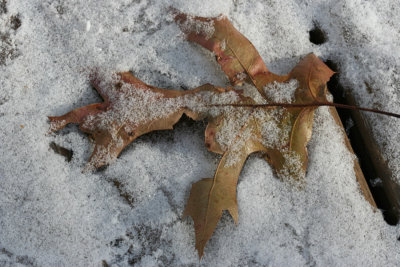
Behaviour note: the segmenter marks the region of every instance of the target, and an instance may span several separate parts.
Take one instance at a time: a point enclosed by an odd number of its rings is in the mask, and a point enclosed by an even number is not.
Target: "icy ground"
[[[204,123],[185,120],[177,125],[174,131],[156,133],[142,137],[124,151],[114,164],[97,173],[80,173],[91,152],[92,146],[87,137],[73,125],[56,135],[46,135],[49,126],[47,116],[60,115],[74,108],[100,101],[88,82],[88,70],[99,67],[115,71],[130,70],[143,81],[158,87],[190,89],[205,83],[226,86],[228,82],[211,53],[185,41],[167,11],[170,6],[198,15],[206,16],[227,15],[236,27],[253,42],[269,68],[276,73],[287,73],[302,56],[312,51],[324,59],[331,59],[340,65],[342,83],[356,95],[359,104],[400,113],[400,3],[392,0],[370,1],[355,0],[327,1],[243,1],[155,1],[139,0],[99,1],[0,0],[0,266],[100,266],[104,264],[119,266],[134,264],[141,266],[397,266],[400,262],[400,227],[386,225],[380,212],[374,212],[360,193],[353,173],[352,156],[345,149],[341,135],[325,108],[318,109],[309,150],[310,159],[305,188],[301,190],[277,179],[266,162],[255,155],[249,158],[241,175],[238,187],[239,221],[237,227],[226,213],[206,248],[204,258],[199,263],[194,246],[193,222],[181,216],[192,183],[204,177],[212,177],[219,157],[207,152],[203,144]],[[399,182],[400,178],[400,120],[372,115],[369,121]],[[327,34],[328,41],[318,46],[310,42],[308,33],[317,23]],[[51,142],[73,150],[72,162],[68,162],[49,147]]]

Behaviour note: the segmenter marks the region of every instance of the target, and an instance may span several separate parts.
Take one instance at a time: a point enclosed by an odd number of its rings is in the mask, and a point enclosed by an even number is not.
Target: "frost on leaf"
[[[305,176],[308,158],[306,146],[311,136],[315,106],[301,107],[257,107],[253,105],[273,103],[311,104],[318,102],[326,102],[326,84],[333,73],[326,65],[313,54],[309,54],[300,61],[288,75],[280,76],[269,71],[255,48],[248,39],[235,29],[226,17],[208,18],[196,17],[176,12],[175,20],[189,39],[214,52],[218,62],[233,86],[248,83],[240,90],[231,88],[225,89],[207,84],[189,91],[169,90],[153,87],[144,83],[129,73],[119,73],[108,79],[106,75],[93,74],[91,78],[92,83],[105,101],[80,108],[58,117],[49,117],[52,131],[60,130],[69,123],[79,123],[81,130],[91,135],[96,143],[88,164],[89,169],[97,168],[112,162],[128,144],[143,134],[156,130],[172,129],[174,124],[185,114],[195,120],[206,119],[208,123],[205,133],[205,144],[208,150],[223,155],[213,178],[205,178],[192,185],[189,197],[184,214],[193,218],[195,228],[196,247],[201,258],[206,244],[225,210],[229,211],[235,222],[239,221],[236,194],[236,187],[241,170],[248,156],[254,152],[262,152],[279,177],[286,179],[302,180]]]

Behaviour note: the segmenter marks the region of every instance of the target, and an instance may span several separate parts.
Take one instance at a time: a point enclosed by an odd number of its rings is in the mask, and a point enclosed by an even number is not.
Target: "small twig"
[[[258,104],[217,104],[207,105],[215,107],[222,106],[242,107],[261,108],[279,107],[290,108],[300,108],[311,107],[328,106],[332,106],[338,108],[354,110],[358,110],[376,113],[385,115],[393,117],[400,118],[400,114],[393,113],[379,110],[376,109],[366,108],[350,105],[341,104],[337,103],[325,102],[315,102],[313,103],[302,104],[280,103]]]

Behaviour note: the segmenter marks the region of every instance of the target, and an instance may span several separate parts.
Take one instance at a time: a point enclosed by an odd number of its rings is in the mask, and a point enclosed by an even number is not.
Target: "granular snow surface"
[[[208,83],[225,87],[229,82],[211,54],[199,46],[186,42],[168,10],[172,7],[194,15],[207,16],[226,15],[232,22],[255,46],[271,71],[284,75],[306,54],[313,52],[324,60],[331,59],[339,64],[341,81],[353,94],[360,105],[378,108],[400,113],[400,3],[388,0],[376,1],[349,0],[329,1],[214,0],[190,1],[117,0],[113,1],[0,0],[0,266],[207,266],[400,266],[400,227],[387,225],[379,211],[375,211],[362,195],[353,170],[354,156],[347,151],[341,132],[325,106],[316,110],[312,139],[308,145],[309,164],[304,184],[301,189],[277,178],[268,164],[256,154],[249,157],[241,174],[238,186],[239,223],[235,225],[228,213],[224,214],[205,250],[205,256],[199,262],[195,246],[193,222],[181,216],[192,184],[203,178],[212,177],[220,156],[207,151],[204,146],[205,121],[196,122],[186,119],[178,123],[173,131],[156,132],[143,136],[127,147],[113,164],[94,173],[81,173],[94,146],[74,124],[55,134],[47,134],[49,127],[47,116],[61,115],[75,108],[102,101],[90,86],[88,75],[93,69],[100,68],[106,72],[130,71],[146,83],[163,88],[187,90]],[[396,181],[400,182],[400,120],[376,115],[368,115],[369,123],[393,170]],[[327,41],[320,46],[309,42],[309,32],[316,24],[326,32]],[[70,163],[50,148],[51,142],[74,151]],[[212,25],[200,25],[199,31],[212,32]],[[288,96],[277,94],[278,99],[289,100]]]

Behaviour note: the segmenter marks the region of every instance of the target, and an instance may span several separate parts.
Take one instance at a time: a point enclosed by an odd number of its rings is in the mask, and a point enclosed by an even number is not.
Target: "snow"
[[[268,84],[264,87],[264,91],[269,99],[274,103],[293,103],[295,99],[295,91],[298,87],[298,81],[294,79],[293,79],[285,83],[281,83],[275,82]]]
[[[327,108],[319,108],[316,113],[312,139],[309,145],[309,166],[304,184],[301,188],[277,179],[269,165],[255,153],[248,159],[239,179],[238,190],[239,222],[237,226],[226,213],[205,249],[205,257],[199,263],[194,246],[193,221],[181,217],[192,184],[202,178],[212,177],[220,156],[207,152],[203,144],[205,123],[183,120],[171,131],[145,135],[126,148],[113,165],[94,173],[81,173],[93,147],[89,139],[75,126],[69,126],[58,134],[47,135],[49,127],[47,116],[64,114],[72,109],[101,101],[89,84],[89,73],[97,67],[106,72],[130,71],[144,82],[161,88],[188,89],[207,83],[225,87],[228,81],[210,53],[196,45],[186,42],[168,11],[170,6],[194,15],[211,16],[226,15],[240,31],[252,41],[271,71],[285,75],[306,53],[313,52],[324,59],[335,60],[340,66],[341,82],[352,91],[360,105],[379,108],[400,113],[399,90],[400,4],[390,0],[374,1],[349,0],[333,1],[225,1],[205,0],[199,5],[198,1],[106,0],[93,1],[3,0],[0,4],[0,211],[0,266],[101,266],[103,261],[112,266],[196,265],[213,266],[310,266],[398,266],[400,262],[400,227],[386,224],[379,211],[374,211],[361,194],[353,172],[353,157],[346,149],[340,131],[330,116]],[[390,165],[395,172],[395,179],[400,182],[400,120],[376,115],[368,115],[369,121]],[[318,46],[310,43],[308,33],[316,22],[327,34],[327,42]],[[52,141],[74,152],[70,163],[48,147]],[[13,15],[22,21],[20,26],[10,22]]]
[[[197,34],[199,34],[205,36],[206,41],[207,40],[211,38],[215,31],[214,24],[213,20],[207,21],[197,21],[195,20],[193,15],[189,15],[184,23],[181,24],[182,29],[184,32],[189,31],[193,31]]]

